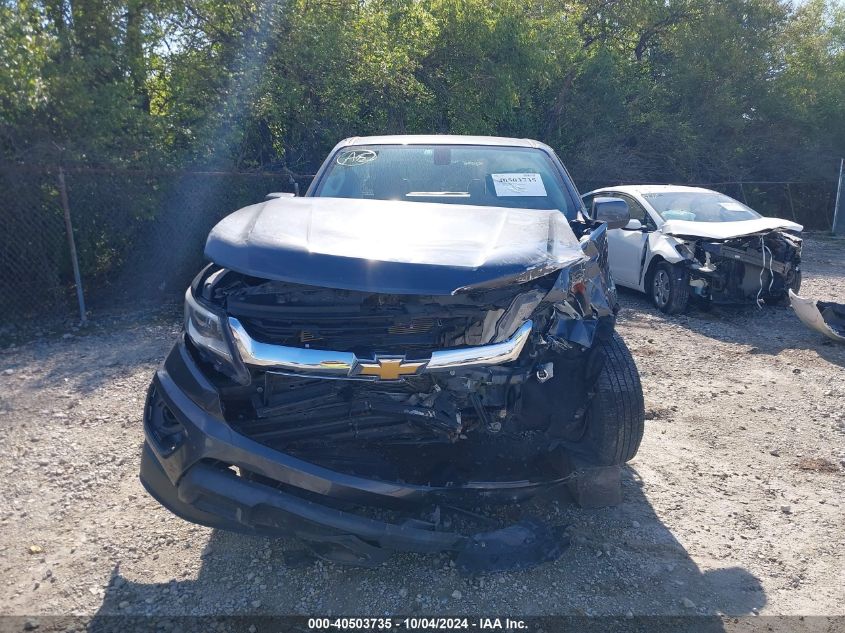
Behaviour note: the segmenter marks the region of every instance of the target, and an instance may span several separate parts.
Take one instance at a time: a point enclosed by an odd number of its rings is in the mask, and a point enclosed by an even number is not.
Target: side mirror
[[[630,219],[630,214],[627,202],[620,198],[606,197],[595,197],[593,201],[591,212],[591,219],[597,223],[606,223],[608,230],[622,228],[628,224]]]
[[[622,228],[625,230],[634,231],[638,231],[642,230],[643,226],[640,220],[636,219],[632,219]]]
[[[269,200],[281,198],[292,198],[296,196],[296,194],[291,192],[272,192],[265,195],[265,200]]]

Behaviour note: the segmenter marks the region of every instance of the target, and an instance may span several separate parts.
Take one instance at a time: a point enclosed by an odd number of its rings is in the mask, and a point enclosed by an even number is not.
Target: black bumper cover
[[[224,421],[219,396],[194,360],[184,341],[179,341],[153,379],[144,418],[146,440],[143,451],[140,478],[147,491],[164,506],[183,519],[210,527],[253,534],[295,536],[307,542],[317,554],[339,562],[361,565],[378,565],[393,551],[430,553],[444,551],[457,553],[459,563],[477,570],[524,567],[557,558],[568,543],[561,530],[528,520],[495,532],[467,535],[439,530],[434,524],[412,519],[396,524],[368,518],[313,501],[321,498],[350,504],[392,508],[473,500],[518,501],[531,496],[538,490],[563,483],[564,477],[557,481],[473,482],[461,486],[442,488],[372,480],[332,471],[269,448],[237,433]],[[176,447],[163,446],[149,423],[152,400],[161,399],[185,430]],[[279,488],[239,476],[230,465],[279,483]]]

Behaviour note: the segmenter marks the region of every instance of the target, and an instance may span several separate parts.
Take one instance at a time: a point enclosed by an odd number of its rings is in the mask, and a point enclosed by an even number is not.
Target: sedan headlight
[[[694,253],[686,243],[681,242],[674,245],[675,249],[682,258],[689,260],[694,260],[695,258]]]

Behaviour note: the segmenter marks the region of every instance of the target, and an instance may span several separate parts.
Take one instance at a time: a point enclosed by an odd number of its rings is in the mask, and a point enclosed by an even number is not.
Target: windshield
[[[446,203],[514,208],[559,210],[572,220],[576,215],[575,205],[564,183],[562,171],[546,152],[533,148],[490,146],[438,145],[368,145],[344,147],[332,157],[313,195],[319,197],[328,197]]]
[[[647,193],[642,195],[664,220],[682,220],[700,222],[728,222],[757,219],[762,216],[740,202],[718,192],[707,192],[672,191],[657,193]]]

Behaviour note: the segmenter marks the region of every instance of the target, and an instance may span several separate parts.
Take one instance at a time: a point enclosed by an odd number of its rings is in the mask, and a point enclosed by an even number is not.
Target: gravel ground
[[[557,562],[526,571],[473,578],[460,577],[444,556],[396,555],[380,570],[350,569],[323,562],[296,566],[289,555],[301,548],[295,541],[245,537],[187,524],[164,510],[146,494],[138,482],[142,404],[148,380],[179,332],[176,318],[113,323],[63,337],[61,333],[0,351],[0,510],[0,613],[24,615],[183,614],[582,614],[845,614],[845,349],[804,328],[788,307],[730,309],[665,319],[638,294],[624,292],[619,328],[637,360],[643,380],[648,418],[643,446],[624,474],[624,504],[614,508],[583,510],[561,497],[539,499],[521,511],[572,525],[573,545]],[[807,240],[804,295],[845,302],[845,241],[815,238]]]

